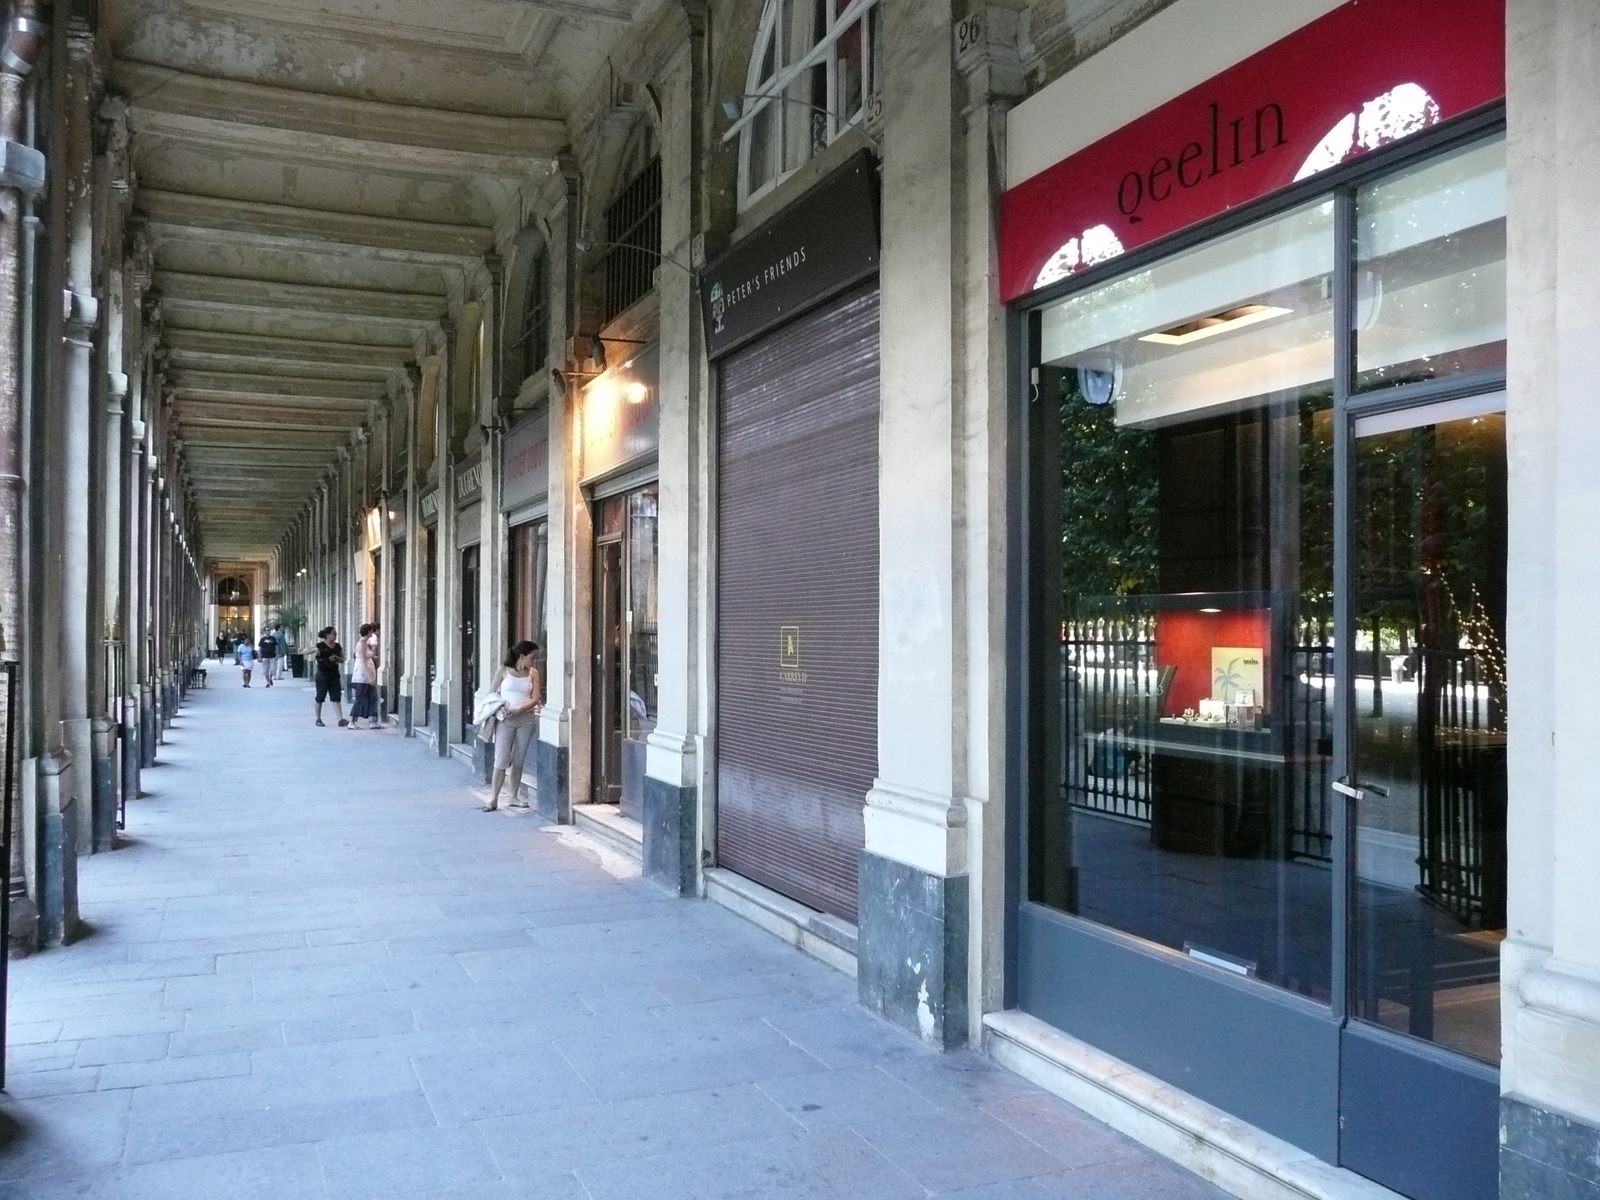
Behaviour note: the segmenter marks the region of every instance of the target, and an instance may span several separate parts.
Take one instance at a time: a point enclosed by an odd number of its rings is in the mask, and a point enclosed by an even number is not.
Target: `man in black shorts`
[[[340,728],[348,725],[342,709],[341,681],[344,652],[338,641],[334,627],[330,626],[320,631],[315,646],[315,660],[314,673],[316,726],[324,726],[322,711],[323,702],[331,700]]]

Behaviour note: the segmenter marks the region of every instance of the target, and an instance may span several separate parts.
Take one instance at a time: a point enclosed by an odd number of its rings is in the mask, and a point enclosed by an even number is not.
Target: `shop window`
[[[548,522],[538,521],[515,526],[510,532],[510,578],[508,591],[509,643],[530,639],[540,645],[539,665],[542,673],[544,668],[546,635],[545,616],[548,558]]]
[[[1357,389],[1367,390],[1474,371],[1503,370],[1506,362],[1506,265],[1505,142],[1499,139],[1378,181],[1362,190],[1357,197]]]
[[[864,123],[877,100],[878,15],[872,0],[767,0],[736,121],[740,142],[740,207],[756,201],[850,127]]]
[[[1038,737],[1046,747],[1031,817],[1030,897],[1222,967],[1327,1001],[1331,985],[1331,826],[1327,794],[1333,730],[1332,546],[1333,204],[1311,204],[1064,300],[1040,314],[1041,394],[1054,402],[1034,440],[1046,458],[1059,531],[1048,547],[1057,661],[1036,664]]]

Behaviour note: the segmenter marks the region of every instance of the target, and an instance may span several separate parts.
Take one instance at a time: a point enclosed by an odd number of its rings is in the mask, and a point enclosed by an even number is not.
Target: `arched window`
[[[521,343],[522,379],[527,378],[543,368],[547,363],[550,332],[550,276],[548,253],[541,245],[534,252],[529,266],[520,337]]]
[[[740,138],[740,208],[760,198],[845,130],[864,121],[874,103],[878,84],[877,17],[874,0],[766,0],[745,89],[732,129]]]
[[[231,576],[217,581],[215,604],[224,607],[250,606],[251,602],[251,593],[249,585],[242,578]]]

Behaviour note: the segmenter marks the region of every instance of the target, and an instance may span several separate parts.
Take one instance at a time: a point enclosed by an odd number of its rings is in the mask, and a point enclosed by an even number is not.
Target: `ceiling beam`
[[[390,370],[395,366],[395,348],[359,343],[311,342],[301,339],[252,334],[178,329],[165,329],[163,343],[174,352],[174,359],[179,352],[200,355],[236,357],[240,359],[260,358],[283,364],[308,363],[312,364]]]
[[[246,397],[255,400],[332,400],[366,404],[384,399],[388,391],[384,384],[371,381],[351,381],[254,374],[245,372],[170,369],[167,376],[168,383],[179,392],[194,396],[215,395]]]
[[[485,227],[439,223],[348,213],[279,204],[194,195],[164,190],[140,189],[136,203],[157,241],[171,237],[276,249],[302,249],[315,253],[386,256],[393,260],[443,265],[478,259],[492,247],[494,231]]]
[[[198,133],[215,126],[232,126],[237,137],[256,138],[251,147],[279,146],[368,156],[375,165],[438,161],[445,176],[476,173],[521,175],[534,163],[552,163],[570,140],[564,120],[527,116],[501,116],[369,100],[195,74],[118,59],[111,64],[111,80],[128,95],[135,132],[165,123],[170,135],[188,129]],[[615,12],[615,8],[552,0],[597,15]],[[176,117],[202,123],[197,125],[171,125]]]
[[[300,313],[319,313],[370,320],[395,321],[414,326],[434,322],[446,313],[447,301],[443,296],[285,283],[223,276],[157,271],[154,280],[164,302],[176,300],[190,304],[204,304],[235,310],[294,311]]]

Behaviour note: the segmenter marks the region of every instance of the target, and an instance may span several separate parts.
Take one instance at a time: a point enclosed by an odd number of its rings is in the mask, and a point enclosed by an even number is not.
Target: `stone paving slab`
[[[1220,1200],[1221,1193],[975,1054],[938,1055],[856,1006],[853,982],[711,903],[674,899],[552,836],[527,812],[480,814],[463,767],[396,733],[314,728],[304,683],[242,689],[233,670],[212,666],[209,688],[192,694],[129,816],[122,850],[83,861],[80,887],[86,931],[75,945],[13,964],[8,1094],[0,1101],[0,1200],[349,1200],[418,1196],[444,1200],[885,1200],[933,1195],[985,1200]]]

